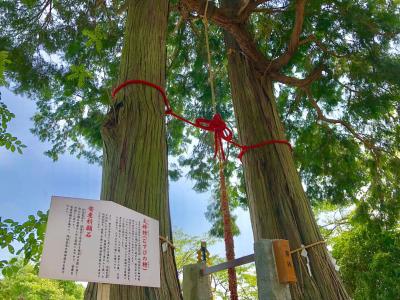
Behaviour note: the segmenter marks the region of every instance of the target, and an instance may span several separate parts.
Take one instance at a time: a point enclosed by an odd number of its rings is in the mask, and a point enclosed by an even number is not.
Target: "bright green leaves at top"
[[[84,29],[81,33],[88,38],[88,41],[86,42],[86,46],[91,47],[89,46],[95,45],[96,51],[99,52],[102,50],[103,46],[103,42],[107,37],[104,31],[98,26],[96,26],[94,30]]]
[[[94,76],[82,65],[77,65],[79,66],[72,65],[70,69],[70,74],[66,76],[68,80],[75,81],[77,82],[78,87],[82,88],[84,85],[86,80],[90,79]]]
[[[8,59],[8,52],[6,51],[0,51],[0,86],[5,85],[6,85],[5,74],[6,69],[6,65],[11,63],[11,61],[12,60]]]

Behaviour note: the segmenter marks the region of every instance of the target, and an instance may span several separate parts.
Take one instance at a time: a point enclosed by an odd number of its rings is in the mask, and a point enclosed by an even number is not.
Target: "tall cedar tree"
[[[367,48],[364,53],[357,53],[356,47],[364,46],[365,38],[358,36],[358,32],[341,37],[345,41],[338,41],[338,32],[332,32],[320,20],[313,20],[315,11],[322,15],[342,10],[346,4],[340,2],[318,6],[303,0],[299,0],[277,7],[270,1],[223,1],[223,7],[211,6],[206,16],[225,31],[226,51],[228,58],[228,69],[232,92],[232,98],[238,127],[239,139],[242,144],[249,145],[265,140],[286,139],[274,92],[274,81],[290,86],[297,94],[296,101],[307,101],[306,106],[314,110],[318,121],[344,127],[340,135],[352,135],[361,145],[360,150],[373,165],[370,172],[383,172],[382,160],[399,161],[395,146],[400,142],[395,129],[387,140],[381,142],[374,134],[385,127],[398,128],[398,107],[392,93],[398,90],[391,77],[374,79],[372,74],[355,74],[350,70],[341,70],[343,61],[353,59],[353,63],[365,55],[370,56],[371,72],[384,71],[376,69],[386,60],[375,56],[381,55],[393,63],[391,67],[398,68],[398,59],[383,51],[390,48],[390,39],[397,40],[398,27],[384,28],[383,20],[363,19],[376,27],[370,37],[376,40],[381,36],[380,44],[371,51]],[[322,240],[290,150],[286,145],[275,145],[249,151],[244,157],[243,164],[249,206],[255,240],[266,238],[283,238],[289,240],[293,250]],[[293,299],[349,299],[345,289],[331,261],[325,246],[320,245],[308,249],[311,269],[309,274],[305,258],[299,255],[293,256],[299,283],[290,287]],[[346,92],[336,86],[347,86],[343,82],[358,75],[361,82],[367,78],[372,82],[364,88],[369,90],[372,85],[385,86],[381,94],[376,90],[376,99],[386,97],[386,109],[379,117],[388,113],[383,120],[378,119],[374,125],[380,130],[367,128],[367,120],[356,120],[366,132],[360,134],[350,122],[357,118],[351,110],[353,102],[367,101],[362,86],[357,92],[357,96],[346,97]],[[287,40],[287,49],[268,49],[268,43],[263,50],[253,37],[261,27],[252,32],[249,22],[250,15],[256,11],[271,15],[288,12],[293,18],[293,26]],[[381,198],[380,209],[396,208],[394,212],[386,214],[387,218],[396,219],[398,215],[398,206],[391,205],[398,194],[394,190],[387,195],[383,192],[376,194],[373,185],[384,185],[381,178],[372,178],[371,196]],[[204,15],[205,1],[183,0],[178,8],[188,19]],[[324,43],[330,38],[347,46],[335,46],[346,54],[338,54]],[[396,5],[392,3],[366,4],[365,11],[382,10],[385,6]],[[315,94],[325,101],[337,101],[326,110],[343,118],[330,117]],[[385,186],[394,189],[393,171],[389,170],[386,175],[391,179]],[[330,94],[323,91],[319,85],[318,80],[330,85]],[[347,40],[360,38],[360,45],[351,45]],[[318,32],[321,28],[331,34],[324,36]],[[274,17],[269,18],[270,23],[275,22]],[[325,126],[325,130],[332,131],[331,127]],[[340,103],[342,96],[347,103]],[[303,74],[303,79],[295,77]],[[317,49],[310,46],[315,44]],[[268,54],[262,52],[266,49]]]
[[[116,99],[102,128],[102,135],[104,143],[103,152],[103,170],[101,199],[110,200],[159,220],[160,224],[160,235],[172,239],[172,232],[168,199],[167,170],[167,148],[165,135],[164,106],[156,92],[144,87],[130,87],[125,89]],[[130,1],[127,15],[124,44],[121,58],[119,83],[131,78],[141,78],[165,87],[165,73],[166,55],[165,50],[168,9],[168,1],[160,1]],[[111,286],[110,299],[180,299],[180,292],[172,247],[165,252],[160,251],[161,261],[161,289],[114,285]],[[85,293],[85,299],[97,299],[96,290],[96,284],[89,284]]]
[[[290,151],[286,145],[267,146],[262,151],[251,151],[243,158],[243,164],[254,237],[255,240],[263,239],[288,239],[292,250],[322,240],[308,200],[305,194]],[[272,81],[267,71],[261,74],[256,70],[254,63],[246,59],[246,56],[240,53],[240,48],[231,34],[227,32],[225,36],[228,55],[228,62],[229,78],[231,83],[233,103],[237,121],[240,140],[243,144],[254,144],[263,139],[277,140],[286,138],[283,126],[276,105]],[[290,285],[293,299],[345,299],[349,298],[341,281],[331,262],[324,244],[309,249],[309,262],[312,268],[312,275],[307,271],[307,259],[295,254],[293,258],[297,276],[302,279],[295,285]],[[227,1],[225,7],[230,7],[234,10],[239,9],[234,1]],[[296,9],[303,10],[305,2],[298,1]],[[301,31],[301,24],[300,29],[296,29],[296,34]],[[300,11],[296,14],[305,14]]]
[[[166,130],[164,119],[164,107],[157,92],[143,87],[128,87],[123,90],[111,104],[99,127],[103,144],[103,166],[101,199],[114,201],[124,206],[159,220],[161,236],[172,239],[171,232],[170,212],[168,203]],[[168,10],[168,1],[129,1],[122,52],[120,57],[118,83],[131,78],[141,78],[165,87],[166,41]],[[18,61],[16,56],[21,55],[23,59],[14,64],[15,68],[24,63],[30,64],[35,58],[27,57],[27,49],[19,48],[19,43],[26,43],[31,47],[51,48],[56,39],[67,46],[64,53],[58,52],[67,60],[54,63],[53,58],[48,56],[47,66],[51,69],[51,64],[68,64],[71,60],[70,56],[77,55],[71,47],[81,47],[78,41],[69,40],[68,34],[78,34],[72,26],[99,26],[91,15],[80,9],[85,8],[85,4],[76,2],[76,7],[54,1],[39,3],[31,1],[27,3],[5,3],[22,13],[25,5],[40,5],[39,13],[47,13],[43,20],[37,13],[33,15],[40,26],[49,26],[49,30],[38,32],[39,37],[33,36],[31,40],[18,40],[18,36],[13,40],[4,40],[16,46],[10,51],[14,61]],[[170,246],[165,253],[160,250],[161,264],[161,288],[155,288],[115,285],[111,285],[110,299],[177,299],[181,297],[173,251]],[[70,66],[70,72],[66,74],[62,69],[54,70],[58,76],[65,76],[65,85],[70,80],[79,86],[83,86],[86,79],[92,77],[84,66],[85,61],[76,60],[74,65]],[[87,29],[86,35],[100,49],[104,39],[100,27],[95,27],[92,32]],[[44,103],[49,112],[60,106],[74,105],[73,101],[79,101],[68,93],[64,85],[61,97],[70,97],[71,103]],[[97,285],[90,282],[85,293],[85,299],[97,299]],[[18,85],[21,76],[32,76],[32,81],[37,80],[34,68],[28,68],[26,74],[16,72],[14,79]],[[93,112],[86,112],[82,102],[76,109],[83,114],[81,121],[90,119]],[[61,29],[61,35],[51,36],[52,27],[56,25],[67,28]],[[44,66],[38,62],[38,72],[43,71],[46,77],[42,80],[55,80],[44,70],[39,69]],[[87,61],[88,65],[92,62],[96,65],[96,52],[92,52]],[[59,123],[54,126],[69,127],[74,121],[66,119],[66,124]],[[19,34],[23,36],[25,31],[33,30],[29,27],[21,28]],[[78,15],[71,15],[72,10],[78,10]],[[87,23],[79,20],[79,18],[86,18]],[[98,7],[93,9],[101,9],[101,3],[97,3]],[[97,101],[87,99],[83,96],[84,101]],[[43,39],[42,34],[50,34]],[[26,13],[32,13],[27,8]],[[72,93],[75,88],[71,85]],[[8,27],[11,31],[16,29]],[[76,25],[71,20],[76,20]]]

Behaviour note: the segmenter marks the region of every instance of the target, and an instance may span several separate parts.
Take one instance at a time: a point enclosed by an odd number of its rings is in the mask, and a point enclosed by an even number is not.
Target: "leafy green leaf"
[[[77,66],[72,65],[70,69],[70,73],[71,74],[67,75],[67,79],[71,81],[77,81],[78,85],[78,87],[83,87],[86,80],[92,78],[92,74],[87,70],[85,68],[83,65],[79,65]]]
[[[82,34],[88,38],[88,41],[86,42],[86,46],[91,47],[89,46],[95,45],[95,47],[97,52],[101,52],[101,51],[103,47],[103,40],[107,39],[106,38],[106,35],[99,26],[96,26],[94,30],[92,31],[88,29],[84,29],[82,32]]]
[[[13,246],[12,245],[8,245],[8,251],[12,254],[14,254],[15,250]]]
[[[5,77],[6,65],[11,63],[11,59],[10,61],[8,58],[9,55],[7,51],[0,51],[0,86],[6,84]],[[4,126],[3,127],[4,129]]]

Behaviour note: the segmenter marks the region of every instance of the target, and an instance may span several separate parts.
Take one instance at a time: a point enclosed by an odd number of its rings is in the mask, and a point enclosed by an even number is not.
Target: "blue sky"
[[[97,165],[91,165],[85,160],[67,154],[60,157],[59,161],[54,162],[42,153],[51,147],[39,141],[37,137],[31,134],[29,130],[32,126],[31,118],[35,111],[35,103],[23,97],[14,95],[2,87],[2,100],[16,116],[9,125],[9,132],[18,137],[27,147],[22,155],[8,151],[0,147],[0,217],[9,218],[24,222],[29,214],[35,214],[37,210],[48,211],[51,196],[55,195],[91,199],[99,199],[101,180],[101,168]],[[170,182],[170,202],[173,227],[182,229],[186,233],[192,235],[200,235],[207,232],[211,226],[204,215],[210,197],[209,193],[198,194],[192,190],[193,183],[185,177],[176,182]],[[236,257],[253,253],[253,241],[251,227],[248,212],[239,209],[234,213],[238,215],[237,221],[242,234],[235,239]],[[221,242],[210,249],[210,253],[224,255],[223,243]],[[0,259],[9,257],[5,251],[0,250]]]

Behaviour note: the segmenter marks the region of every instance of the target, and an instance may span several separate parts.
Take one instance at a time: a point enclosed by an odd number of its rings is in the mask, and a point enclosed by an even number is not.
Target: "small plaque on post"
[[[280,284],[293,283],[297,282],[293,263],[290,251],[289,244],[288,240],[273,240],[273,247],[276,266],[279,280]]]

